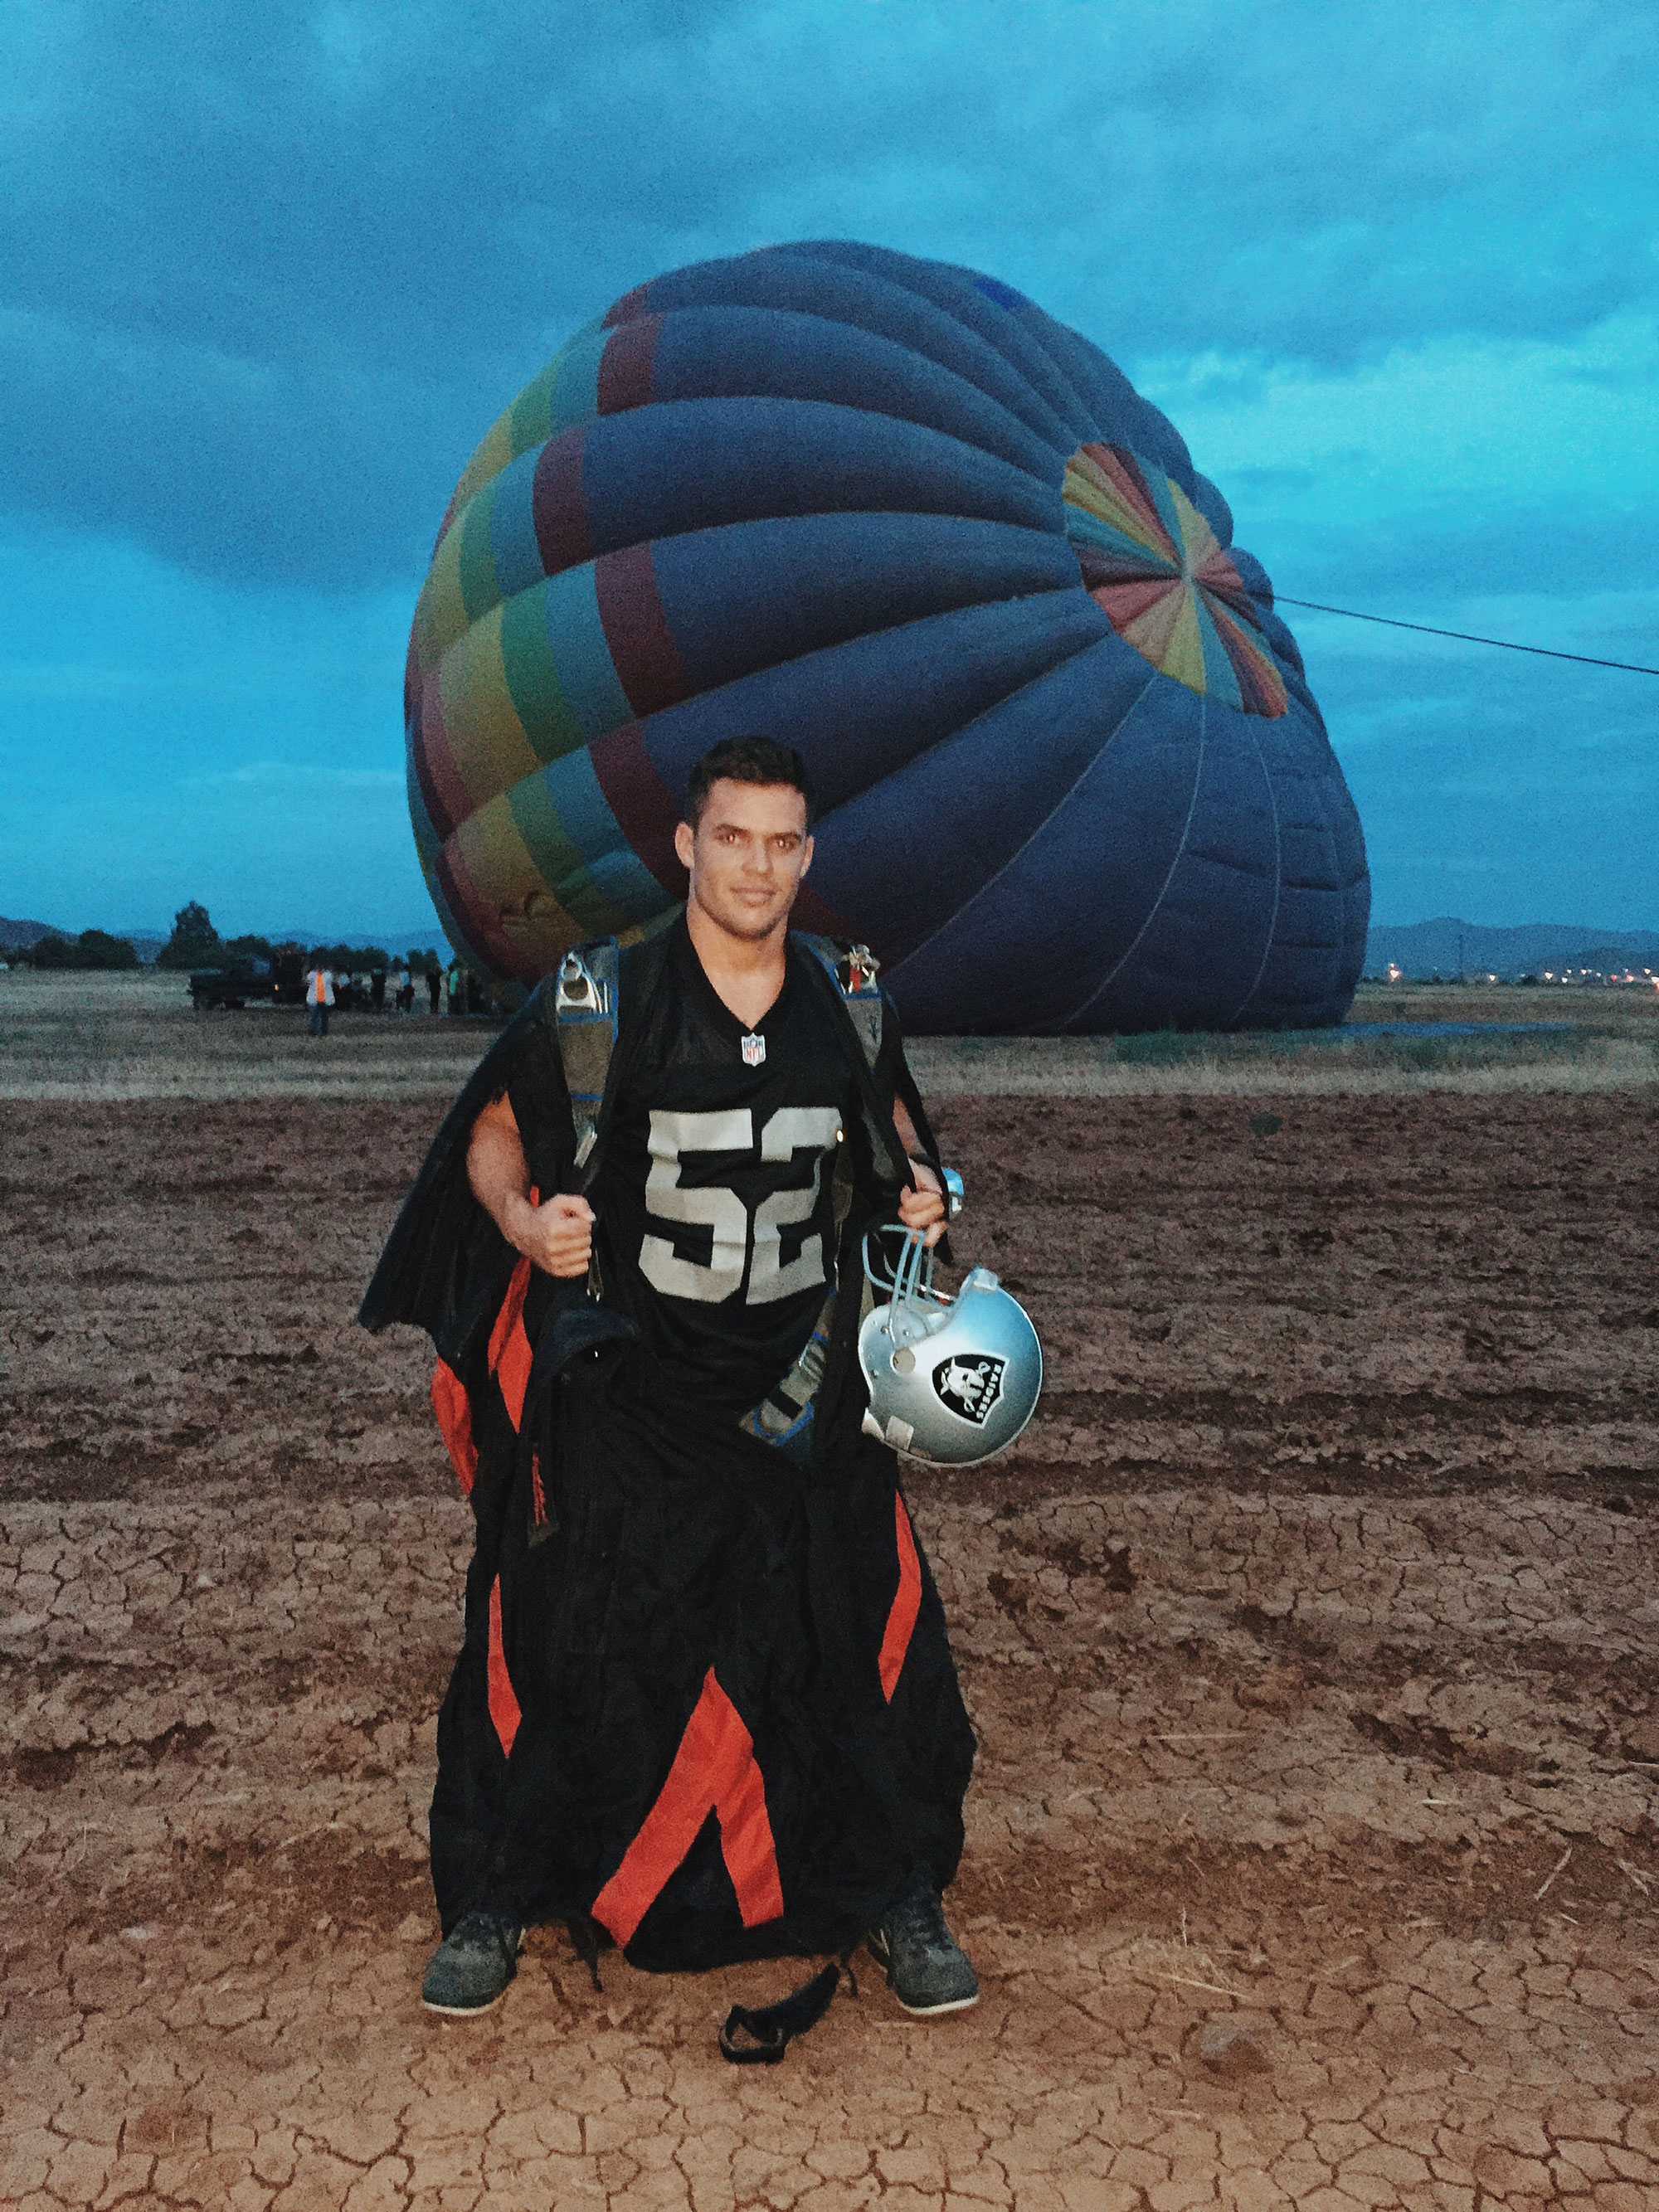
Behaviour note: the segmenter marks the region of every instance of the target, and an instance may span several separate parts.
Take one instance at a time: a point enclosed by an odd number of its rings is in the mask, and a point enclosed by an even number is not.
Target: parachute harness
[[[568,951],[553,980],[552,1014],[576,1135],[575,1163],[582,1190],[591,1186],[599,1169],[597,1151],[620,1016],[620,948],[617,938],[592,939]],[[822,1385],[837,1310],[837,1291],[829,1291],[806,1344],[785,1376],[738,1422],[744,1432],[801,1463],[806,1459],[818,1389]],[[835,985],[871,1071],[877,1066],[884,1033],[884,1002],[878,981],[880,964],[867,945],[859,943],[844,951],[830,938],[793,932]],[[838,1230],[852,1202],[852,1170],[843,1152],[837,1158],[834,1176],[836,1217]],[[603,1291],[596,1261],[590,1264],[588,1295],[598,1301]],[[859,1318],[862,1322],[873,1302],[866,1289]]]

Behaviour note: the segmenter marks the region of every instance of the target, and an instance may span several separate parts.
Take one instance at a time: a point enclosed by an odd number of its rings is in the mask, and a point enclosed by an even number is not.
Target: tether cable
[[[1274,594],[1274,604],[1323,612],[1390,627],[1546,657],[1621,671],[1659,676],[1659,666],[1628,663],[1444,629]]]

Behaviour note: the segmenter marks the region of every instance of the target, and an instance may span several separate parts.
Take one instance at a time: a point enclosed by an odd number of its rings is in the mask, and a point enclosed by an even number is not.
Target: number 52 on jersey
[[[722,1185],[683,1187],[679,1176],[685,1154],[753,1152],[756,1142],[751,1111],[746,1108],[702,1112],[653,1109],[650,1115],[650,1168],[646,1186],[647,1211],[662,1222],[711,1229],[711,1256],[708,1264],[680,1257],[669,1239],[647,1233],[642,1242],[639,1267],[649,1283],[665,1295],[720,1304],[738,1291],[748,1265],[747,1305],[763,1305],[811,1289],[826,1281],[822,1237],[817,1231],[805,1238],[794,1260],[781,1261],[781,1230],[810,1220],[819,1199],[823,1166],[842,1129],[841,1113],[836,1107],[788,1107],[774,1111],[759,1132],[759,1160],[783,1164],[805,1150],[813,1154],[811,1183],[771,1192],[756,1207],[751,1228],[748,1206],[737,1191]]]

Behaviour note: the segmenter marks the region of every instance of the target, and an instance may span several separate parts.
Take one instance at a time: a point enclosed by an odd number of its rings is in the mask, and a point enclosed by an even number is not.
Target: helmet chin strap
[[[926,1247],[926,1231],[908,1229],[901,1221],[878,1224],[866,1231],[863,1241],[864,1274],[874,1288],[889,1293],[895,1303],[925,1296],[943,1298],[933,1288],[933,1254]],[[872,1238],[880,1239],[890,1235],[902,1239],[897,1261],[889,1264],[880,1243],[877,1244],[877,1258],[872,1261]]]
[[[890,1292],[890,1314],[886,1328],[891,1341],[899,1347],[918,1340],[938,1324],[953,1301],[933,1285],[934,1255],[926,1243],[926,1231],[907,1229],[902,1223],[891,1223],[867,1231],[863,1242],[864,1272],[874,1288]],[[889,1273],[882,1273],[871,1258],[871,1238],[896,1233],[903,1241],[896,1261]]]

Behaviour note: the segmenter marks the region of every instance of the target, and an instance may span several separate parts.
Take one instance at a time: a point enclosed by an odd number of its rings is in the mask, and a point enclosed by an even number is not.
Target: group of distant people
[[[306,971],[305,989],[308,1034],[323,1037],[328,1034],[329,1013],[337,1006],[358,1003],[362,994],[351,976],[319,963]],[[478,1003],[479,986],[458,961],[445,972],[433,967],[423,973],[432,1016],[436,1017],[446,1004],[451,1016],[488,1010]],[[388,994],[398,1014],[412,1014],[416,995],[416,976],[405,964],[398,963],[389,971],[378,968],[371,972],[367,1003],[373,1011],[384,1011]]]

